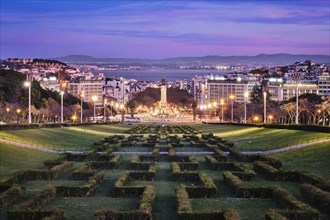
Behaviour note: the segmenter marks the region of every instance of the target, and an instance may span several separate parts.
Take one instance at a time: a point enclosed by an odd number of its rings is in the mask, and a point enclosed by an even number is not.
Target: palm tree
[[[195,123],[196,117],[196,112],[197,104],[194,100],[191,105],[193,113],[193,120]]]
[[[126,104],[126,109],[127,107],[130,111],[131,116],[133,119],[134,115],[134,112],[136,107],[136,103],[132,100],[129,100]]]

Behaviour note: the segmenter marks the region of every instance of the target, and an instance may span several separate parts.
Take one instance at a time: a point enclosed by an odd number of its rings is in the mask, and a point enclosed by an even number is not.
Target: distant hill
[[[221,56],[213,55],[215,56],[192,57],[176,57],[164,59],[144,59],[122,58],[95,58],[91,56],[81,55],[71,55],[62,57],[52,58],[66,63],[103,63],[124,64],[128,64],[133,65],[133,64],[156,65],[174,65],[215,64],[270,64],[281,65],[290,64],[294,63],[298,61],[303,62],[307,60],[311,60],[317,63],[330,63],[330,56],[324,55],[295,55],[282,53],[280,54],[261,54],[254,56]]]

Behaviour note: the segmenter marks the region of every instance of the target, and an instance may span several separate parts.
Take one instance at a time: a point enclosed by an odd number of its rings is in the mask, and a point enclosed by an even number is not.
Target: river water
[[[167,80],[171,81],[187,79],[185,80],[191,80],[195,75],[202,76],[211,75],[209,74],[218,75],[223,75],[229,72],[229,71],[206,70],[147,70],[125,71],[121,70],[117,71],[106,71],[99,70],[95,71],[90,71],[95,74],[100,73],[104,73],[106,77],[123,77],[127,79],[135,79],[141,81],[159,81],[161,80],[163,76],[165,76]]]

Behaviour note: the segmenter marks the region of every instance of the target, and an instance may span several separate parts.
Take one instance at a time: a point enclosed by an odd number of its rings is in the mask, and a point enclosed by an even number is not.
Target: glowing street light
[[[21,113],[21,109],[19,108],[16,110],[17,114],[17,125],[19,122],[19,114]]]
[[[91,98],[93,102],[94,106],[93,119],[94,124],[96,121],[95,115],[96,111],[95,104],[98,98],[96,95],[93,95]]]
[[[221,121],[223,124],[224,120],[224,114],[223,109],[224,103],[224,99],[222,99],[220,100],[221,110],[221,115],[222,113],[221,117]]]
[[[229,98],[231,102],[231,123],[233,123],[233,104],[235,97],[235,95],[230,95]]]
[[[70,118],[73,120],[73,123],[76,121],[77,117],[78,116],[74,115]]]
[[[103,121],[106,122],[106,111],[105,108],[106,110],[107,99],[105,98],[103,102]]]
[[[263,92],[264,102],[264,118],[263,122],[266,123],[267,123],[266,110],[266,103],[267,93],[265,92]]]
[[[83,100],[85,95],[83,90],[80,91],[81,106],[80,119],[80,123],[83,123]]]
[[[270,115],[268,116],[269,120],[270,125],[272,122],[273,117],[274,119],[273,115]]]
[[[247,90],[244,94],[245,100],[245,109],[244,122],[246,125],[247,121],[247,100],[249,96],[249,92]]]
[[[63,99],[65,88],[67,85],[67,83],[66,82],[62,82],[60,83],[60,87],[61,93],[60,91],[61,97],[61,123],[62,123],[64,122],[63,111],[64,113],[63,108]]]
[[[256,122],[260,121],[259,120],[259,116],[254,116],[253,120]]]
[[[62,91],[60,92],[61,96],[61,122],[62,124],[64,120],[63,115],[63,101],[64,91]]]
[[[29,95],[28,108],[28,124],[31,124],[31,82],[27,81],[25,81],[24,84],[25,87],[28,87],[29,91]]]
[[[113,112],[112,114],[114,102],[112,100],[110,104],[111,109],[110,114],[112,118],[113,114]]]
[[[121,105],[120,103],[119,108],[121,112],[122,118],[122,124],[124,121],[125,113],[124,109],[124,105],[122,103]]]

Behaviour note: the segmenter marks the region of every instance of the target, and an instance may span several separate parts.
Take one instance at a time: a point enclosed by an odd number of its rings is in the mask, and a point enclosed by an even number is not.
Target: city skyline
[[[0,54],[1,58],[14,57],[54,57],[72,54],[82,54],[97,57],[154,58],[161,58],[187,56],[222,55],[254,55],[262,53],[318,54],[323,55],[330,55],[329,6],[329,1],[250,1],[157,1],[152,3],[145,1],[49,1],[45,0],[13,1],[3,0],[1,4],[1,33]]]

